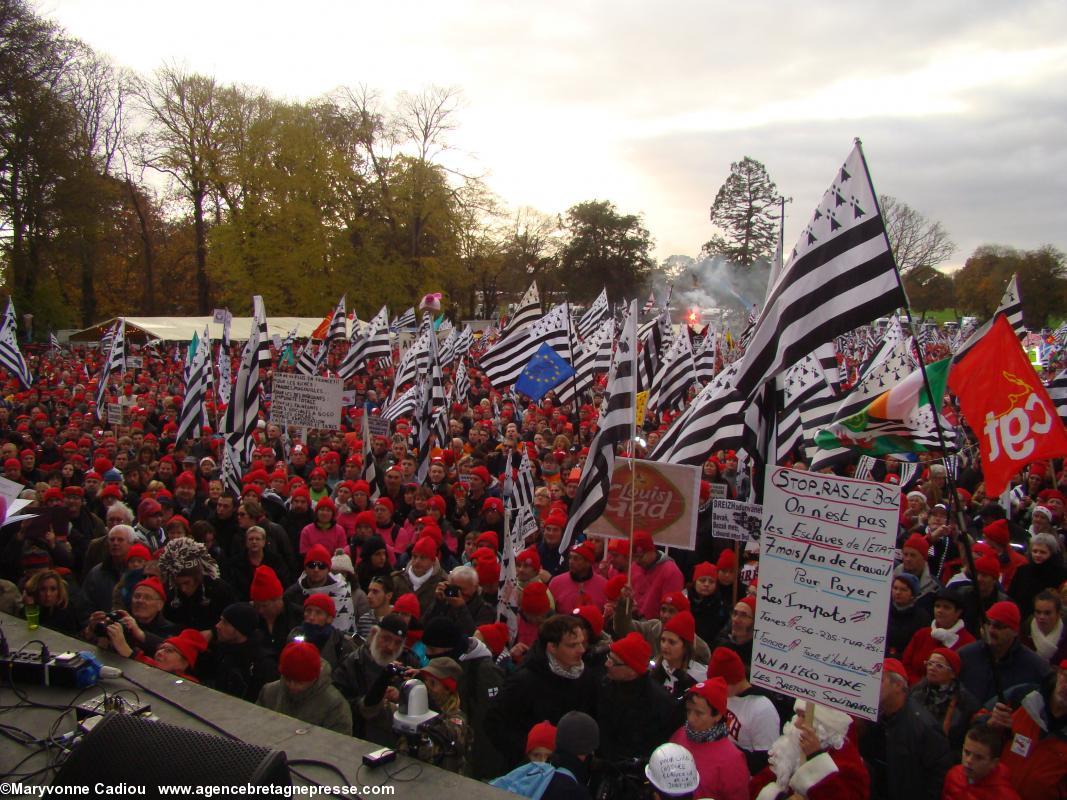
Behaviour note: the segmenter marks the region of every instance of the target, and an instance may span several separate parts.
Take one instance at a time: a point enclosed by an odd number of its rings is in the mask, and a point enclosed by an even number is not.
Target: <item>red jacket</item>
[[[932,628],[928,626],[916,631],[905,649],[901,659],[907,670],[910,684],[914,685],[923,679],[926,675],[925,662],[933,651],[943,645],[931,636]],[[974,636],[963,627],[957,633],[958,639],[950,649],[956,652],[962,647],[975,641]]]
[[[1009,772],[1002,762],[985,779],[973,785],[968,783],[961,765],[956,765],[947,773],[943,787],[942,800],[1020,800],[1019,794],[1011,787]]]
[[[1012,787],[1027,800],[1059,800],[1067,795],[1067,740],[1057,735],[1046,733],[1038,722],[1045,701],[1042,695],[1035,691],[1027,695],[1020,707],[1013,713],[1011,735],[1005,745],[1000,762],[1009,770]]]
[[[868,800],[870,791],[870,778],[867,769],[851,736],[851,731],[842,748],[825,752],[807,761],[798,767],[791,777],[788,790],[778,792],[773,785],[776,777],[769,766],[753,777],[750,786],[750,797],[754,800],[778,800],[796,795],[807,800]]]

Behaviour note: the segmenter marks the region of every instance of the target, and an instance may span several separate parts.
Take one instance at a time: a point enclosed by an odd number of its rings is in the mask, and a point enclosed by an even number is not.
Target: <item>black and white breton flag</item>
[[[101,353],[106,354],[110,353],[111,345],[115,335],[116,330],[118,329],[119,323],[117,322],[113,325],[106,329],[100,340],[99,349]],[[7,314],[13,315],[13,305],[9,302]]]
[[[697,380],[704,384],[714,378],[716,365],[716,352],[717,332],[710,332],[705,336],[699,348],[694,355],[695,372]]]
[[[455,355],[455,345],[458,333],[454,327],[448,333],[438,350],[438,359],[442,369],[449,367],[454,359]]]
[[[872,473],[873,469],[877,462],[872,456],[864,455],[859,458],[854,475],[855,478],[861,480],[872,480]]]
[[[260,407],[260,385],[259,357],[261,353],[260,340],[260,326],[254,323],[250,328],[249,337],[242,352],[238,374],[232,390],[231,401],[227,408],[222,426],[224,437],[235,449],[242,463],[250,463],[252,450],[254,443],[253,433],[257,426]]]
[[[546,343],[562,358],[570,363],[568,304],[564,303],[555,307],[542,318],[519,330],[482,356],[481,367],[494,387],[503,388],[517,380],[541,346]],[[505,351],[499,350],[502,344],[508,345]]]
[[[200,339],[195,353],[191,356],[187,373],[184,396],[175,442],[180,444],[186,437],[198,438],[200,434],[199,426],[203,424],[205,409],[205,399],[211,376],[211,345],[208,331],[205,327],[204,336]]]
[[[334,311],[329,325],[325,342],[326,346],[335,341],[342,341],[347,338],[346,317],[346,296],[342,295]]]
[[[114,333],[108,353],[101,370],[95,399],[97,418],[102,421],[106,419],[106,411],[105,400],[110,379],[112,375],[124,371],[125,365],[125,327],[124,320],[120,319]]]
[[[1023,308],[1018,286],[1018,274],[1013,274],[1008,284],[997,311],[1005,315],[1020,340],[1025,339],[1027,331],[1023,318]]]
[[[401,358],[394,377],[393,392],[394,397],[407,384],[417,380],[420,374],[424,374],[429,365],[429,351],[431,338],[436,339],[430,331],[423,331]]]
[[[576,327],[577,334],[583,341],[591,335],[603,321],[610,318],[610,310],[605,287],[579,320]]]
[[[353,377],[366,362],[366,352],[368,340],[366,336],[360,329],[360,324],[358,320],[353,320],[351,335],[347,352],[338,367],[338,376],[343,380]]]
[[[308,339],[304,345],[297,359],[296,368],[300,373],[310,376],[314,376],[318,374],[325,359],[327,348],[326,343],[313,339]]]
[[[49,337],[49,342],[51,351],[57,351],[61,350],[61,346],[57,336],[55,332],[51,330]]]
[[[395,321],[394,326],[398,332],[401,331],[414,329],[416,325],[417,321],[414,307],[410,307]]]
[[[456,401],[465,404],[469,403],[471,386],[466,364],[466,358],[461,357],[455,370],[453,376],[453,395]]]
[[[468,355],[474,342],[473,331],[469,325],[465,325],[457,338],[454,349],[454,358],[460,358]]]
[[[1057,373],[1047,388],[1048,393],[1056,408],[1058,414],[1067,426],[1067,368]]]
[[[515,508],[532,507],[534,502],[535,486],[533,470],[528,450],[523,443],[521,458],[513,488],[513,504]],[[510,465],[510,458],[505,462]]]
[[[592,387],[596,375],[605,372],[610,368],[614,328],[614,321],[606,318],[583,342],[576,352],[574,364],[575,374],[572,380],[567,380],[557,388],[557,396],[560,403],[568,403]]]
[[[668,463],[702,465],[712,452],[722,449],[742,449],[745,444],[747,402],[732,388],[738,367],[736,362],[723,370],[708,384],[675,421],[659,441],[650,456],[651,460]]]
[[[251,328],[255,329],[257,342],[256,361],[261,373],[257,376],[257,392],[259,387],[259,383],[271,366],[270,342],[264,302],[261,296],[253,295],[253,320]],[[250,329],[250,339],[253,333]]]
[[[362,421],[362,448],[363,462],[360,476],[371,486],[371,499],[376,500],[380,494],[380,484],[381,478],[378,474],[376,461],[372,450],[373,444],[369,428],[369,410],[365,406]]]
[[[242,490],[241,471],[241,456],[239,450],[230,442],[224,440],[221,445],[222,455],[221,475],[224,488],[235,499],[241,497]]]
[[[32,379],[27,364],[17,344],[17,333],[15,315],[12,302],[10,299],[1,325],[0,323],[0,368],[4,369],[17,378],[25,390],[31,387]],[[98,402],[97,408],[100,415]]]
[[[417,405],[417,385],[412,385],[398,397],[389,404],[381,413],[381,417],[390,421],[394,421],[405,416],[411,416],[415,412]]]
[[[659,368],[662,359],[667,348],[667,343],[670,333],[670,321],[666,311],[659,313],[656,318],[642,325],[638,332],[639,347],[638,362],[638,391],[650,390],[652,380]]]
[[[660,412],[681,408],[686,401],[689,389],[696,380],[695,366],[690,338],[687,329],[683,327],[675,338],[672,346],[652,382],[647,406]]]
[[[837,336],[907,305],[897,274],[859,141],[835,176],[800,237],[769,295],[744,355],[740,359],[735,388],[743,397],[750,397],[759,386]]]
[[[388,322],[388,308],[384,305],[379,312],[368,324],[366,330],[367,342],[364,357],[368,362],[378,359],[391,359],[392,353]]]
[[[647,300],[641,310],[643,314],[650,314],[656,307],[656,300],[654,290],[650,290],[650,294]]]
[[[584,464],[566,529],[560,543],[559,552],[566,553],[576,534],[585,532],[586,528],[602,515],[607,504],[611,481],[614,470],[617,448],[634,437],[636,415],[637,369],[637,305],[633,300],[624,329],[617,344],[607,384],[606,410],[600,419],[597,432],[589,448],[589,455]]]
[[[220,344],[218,359],[218,381],[217,388],[218,402],[222,404],[228,405],[231,399],[232,385],[231,362],[229,348],[225,343]]]
[[[784,376],[777,376],[776,381],[782,385],[775,387],[779,394],[777,405],[780,410],[776,430],[774,463],[781,465],[795,449],[803,443],[803,425],[800,410],[807,404],[818,402],[831,402],[836,396],[826,381],[824,371],[819,359],[813,354],[806,357],[787,371]]]
[[[518,331],[541,318],[541,305],[536,280],[528,288],[516,307],[514,312],[501,333],[500,338],[504,339],[512,333]]]

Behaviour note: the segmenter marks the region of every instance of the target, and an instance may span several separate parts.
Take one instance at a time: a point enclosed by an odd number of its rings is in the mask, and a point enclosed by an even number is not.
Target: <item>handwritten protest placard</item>
[[[335,430],[340,428],[341,420],[343,381],[337,378],[325,378],[293,373],[275,373],[271,406],[271,421],[280,425]]]
[[[691,550],[695,548],[696,518],[699,501],[699,469],[692,466],[635,460],[633,476],[630,460],[616,462],[611,482],[607,505],[603,514],[586,529],[588,533],[610,537],[629,536],[632,506],[634,528],[650,532],[656,544]]]
[[[106,415],[108,424],[113,425],[119,425],[124,424],[124,406],[120,403],[107,403]]]
[[[793,697],[811,699],[873,722],[877,717],[899,508],[899,492],[895,486],[775,467],[768,471],[764,494],[759,584],[751,675],[751,682]]]
[[[717,538],[722,538],[745,542],[751,539],[758,539],[762,525],[761,520],[763,506],[725,499],[714,499],[712,503],[712,537]]]

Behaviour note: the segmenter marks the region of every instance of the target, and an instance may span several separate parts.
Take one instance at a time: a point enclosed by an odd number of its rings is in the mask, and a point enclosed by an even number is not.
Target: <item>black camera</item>
[[[385,673],[391,677],[401,677],[406,675],[409,668],[402,664],[390,663],[384,667]]]
[[[108,635],[107,629],[110,624],[116,622],[121,622],[122,616],[117,612],[113,611],[106,613],[105,617],[106,621],[96,623],[93,630],[95,636],[99,638],[106,638]]]
[[[445,586],[444,591],[444,596],[451,598],[459,597],[461,592],[460,591],[460,587],[450,584]]]

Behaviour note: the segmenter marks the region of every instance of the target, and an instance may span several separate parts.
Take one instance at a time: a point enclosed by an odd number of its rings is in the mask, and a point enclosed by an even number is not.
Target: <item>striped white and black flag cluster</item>
[[[55,332],[51,330],[49,337],[49,346],[52,351],[57,351],[61,350],[61,346],[57,336]]]
[[[380,479],[377,469],[377,465],[372,448],[373,444],[369,426],[369,411],[365,408],[362,420],[362,450],[363,462],[361,470],[361,477],[370,485],[371,491],[370,500],[376,500],[380,494],[379,485]]]
[[[584,341],[606,320],[610,319],[610,309],[605,287],[596,299],[584,313],[579,320],[576,327],[577,335]]]
[[[775,464],[783,464],[794,450],[802,444],[804,431],[801,410],[807,405],[814,403],[831,403],[836,396],[826,380],[822,365],[815,355],[809,355],[776,379],[777,407],[780,411],[776,429],[776,454],[773,458]]]
[[[480,358],[480,365],[494,387],[503,388],[512,384],[518,379],[542,345],[547,344],[562,358],[568,362],[571,348],[569,338],[569,306],[564,302],[539,319],[510,334]]]
[[[527,345],[529,335],[526,327],[541,318],[541,306],[535,281],[530,286],[517,307],[514,315],[500,334],[500,339],[480,356],[479,361],[481,367],[495,387],[501,388],[515,381],[523,371],[536,348],[528,353]]]
[[[602,322],[583,342],[577,350],[573,365],[575,372],[573,379],[565,381],[556,390],[559,403],[568,403],[592,387],[596,376],[605,372],[610,368],[614,330],[614,320],[608,319]]]
[[[689,389],[696,380],[695,364],[688,330],[684,327],[675,337],[673,344],[652,381],[647,407],[661,412],[681,408],[686,401]]]
[[[745,398],[751,397],[758,387],[834,338],[907,305],[899,279],[858,140],[821,200],[772,289],[743,356],[739,360],[735,388]]]
[[[325,341],[326,346],[335,341],[343,341],[347,338],[346,317],[345,302],[346,304],[346,296],[342,295],[335,309],[329,325]]]
[[[108,352],[101,369],[95,398],[97,418],[102,421],[106,419],[105,399],[112,374],[120,373],[125,370],[125,326],[124,319],[120,319],[114,332]]]
[[[410,416],[416,411],[417,405],[417,385],[413,385],[385,407],[381,413],[381,417],[390,421],[394,421],[404,416]]]
[[[709,331],[701,343],[699,348],[694,355],[694,369],[697,380],[703,384],[714,378],[716,371],[716,350],[717,334]]]
[[[425,374],[429,364],[430,340],[434,339],[436,343],[436,336],[429,330],[424,330],[402,356],[394,376],[393,395],[395,396],[408,384],[417,380],[420,374]]]
[[[651,460],[668,463],[702,465],[713,452],[722,449],[740,449],[745,445],[746,413],[749,407],[756,408],[756,403],[747,404],[733,388],[738,366],[736,362],[720,372],[697,396],[657,443],[650,456]]]
[[[367,339],[364,354],[364,358],[368,361],[379,359],[391,359],[392,353],[388,322],[388,308],[384,305],[378,313],[367,325],[366,334]]]
[[[262,372],[257,377],[257,390],[258,388],[258,380],[271,366],[270,342],[268,332],[267,319],[264,302],[262,296],[253,295],[253,321],[252,328],[254,329],[257,341],[256,348],[256,362]],[[254,335],[250,332],[250,338]]]
[[[597,432],[589,448],[589,455],[584,464],[566,528],[559,547],[560,553],[566,553],[577,532],[582,534],[590,524],[602,515],[607,504],[615,465],[617,448],[634,437],[636,417],[637,370],[637,303],[633,301],[621,335],[618,341],[609,374],[607,385],[606,409],[600,418]]]
[[[13,302],[9,300],[0,329],[0,367],[15,377],[25,389],[31,388],[32,380],[27,364],[18,346],[17,339],[17,330]]]
[[[296,362],[296,368],[300,373],[310,376],[314,376],[318,374],[325,356],[327,348],[326,344],[314,339],[309,339],[304,345]]]
[[[1048,393],[1056,408],[1058,414],[1067,426],[1067,368],[1058,372],[1047,388]]]
[[[398,332],[415,328],[417,320],[414,307],[410,307],[396,320],[395,320],[392,327]]]
[[[211,381],[211,347],[208,328],[205,328],[203,337],[199,339],[195,352],[190,354],[186,372],[184,397],[175,441],[180,444],[185,438],[198,438],[205,415],[205,401],[207,389]]]
[[[243,463],[250,463],[254,441],[253,434],[257,426],[260,407],[260,363],[259,358],[261,353],[260,326],[254,323],[250,330],[249,338],[243,350],[237,377],[232,389],[232,400],[228,406],[221,426],[224,437],[235,449]],[[257,295],[261,307],[262,301]]]
[[[433,440],[436,435],[438,443],[443,443],[447,434],[447,405],[442,374],[437,351],[437,338],[432,326],[431,314],[427,310],[424,314],[424,322],[429,324],[427,335],[427,369],[424,377],[420,382],[424,396],[419,412],[418,427],[418,451],[415,477],[420,483],[425,481],[430,464]]]
[[[241,455],[238,449],[229,441],[224,440],[221,444],[222,456],[221,475],[224,488],[235,499],[241,497],[242,490],[241,473]]]
[[[660,366],[661,361],[665,352],[668,348],[668,341],[671,331],[670,318],[664,310],[655,319],[642,325],[638,332],[639,347],[638,364],[638,391],[650,390],[653,379]]]
[[[471,387],[468,371],[465,358],[461,358],[458,363],[453,375],[453,396],[457,402],[465,404],[469,402]]]

